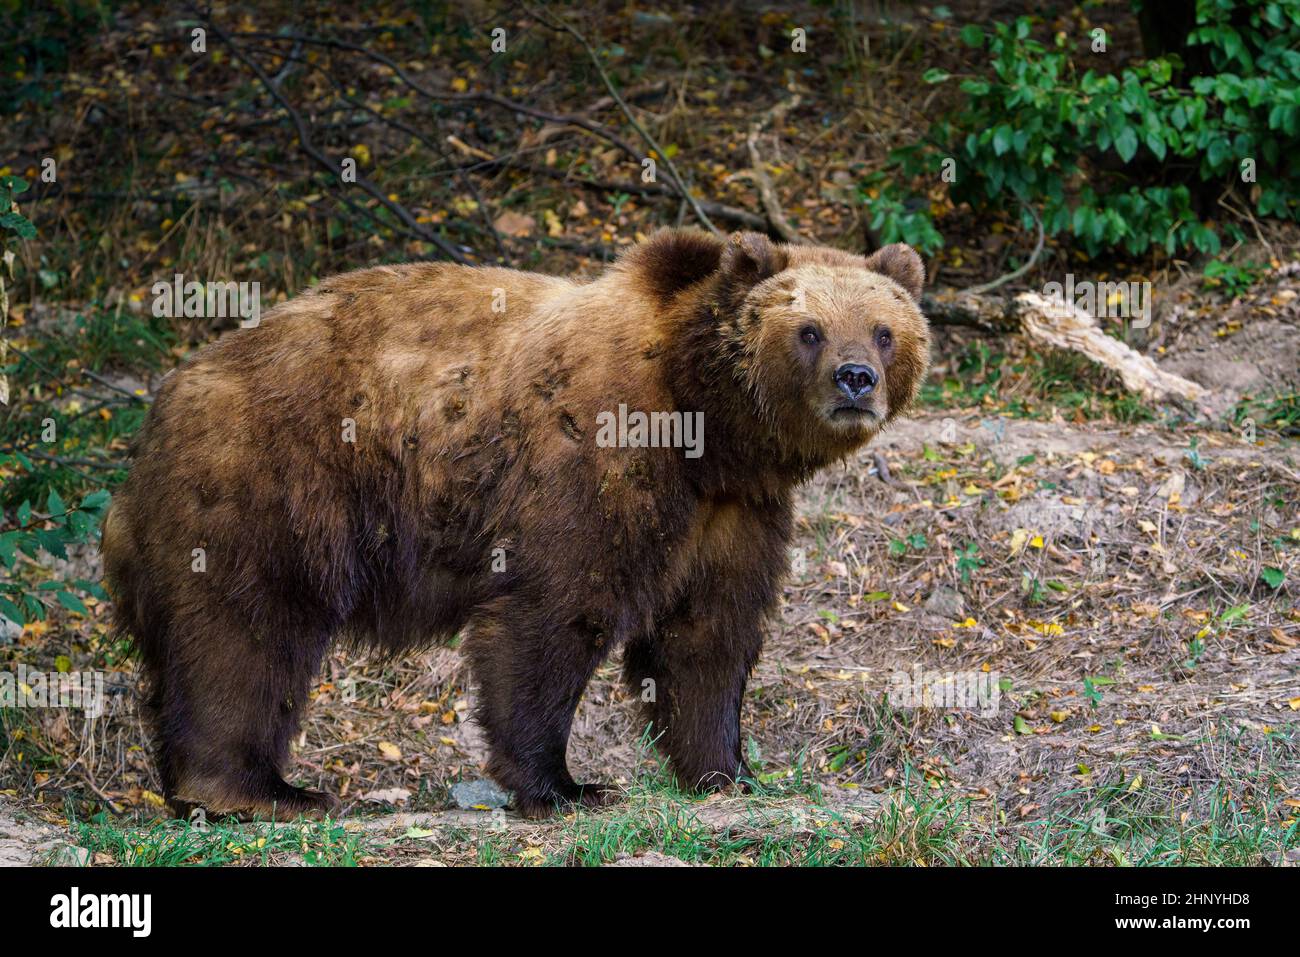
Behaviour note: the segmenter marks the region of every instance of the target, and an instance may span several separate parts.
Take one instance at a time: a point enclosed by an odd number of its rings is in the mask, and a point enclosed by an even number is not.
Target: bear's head
[[[725,243],[718,266],[717,317],[737,359],[735,369],[757,414],[771,424],[785,449],[808,461],[830,461],[861,445],[912,404],[928,368],[930,343],[928,323],[919,308],[925,267],[913,248],[893,243],[866,258],[826,247],[777,245],[758,233],[736,233]]]

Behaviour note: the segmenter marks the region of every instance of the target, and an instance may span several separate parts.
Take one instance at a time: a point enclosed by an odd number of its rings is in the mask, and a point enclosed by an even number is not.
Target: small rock
[[[626,854],[621,854],[610,864],[605,866],[620,867],[689,867],[694,866],[677,858],[650,849],[637,857]]]
[[[467,810],[485,808],[491,809],[505,807],[510,797],[491,781],[483,780],[458,782],[452,785],[450,790],[452,798],[460,808]]]
[[[965,618],[966,607],[963,596],[957,590],[947,586],[937,586],[926,600],[924,606],[927,611],[954,620],[960,620]]]
[[[49,862],[50,866],[82,867],[89,866],[91,859],[91,853],[87,848],[66,844],[61,844],[52,849]]]

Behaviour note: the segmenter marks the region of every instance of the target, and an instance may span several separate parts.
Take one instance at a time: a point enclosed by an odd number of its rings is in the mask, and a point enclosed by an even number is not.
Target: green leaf
[[[1220,618],[1220,623],[1227,623],[1233,621],[1245,619],[1249,610],[1249,604],[1242,604],[1229,608]]]
[[[67,558],[64,539],[57,531],[46,529],[36,529],[32,534],[35,539],[44,550],[56,558],[63,559]]]
[[[1282,569],[1273,567],[1266,567],[1261,570],[1261,577],[1269,587],[1275,590],[1279,589],[1285,581],[1285,573]]]
[[[10,599],[0,596],[0,615],[21,626],[27,623],[27,619],[18,605],[14,604]]]
[[[36,235],[36,230],[33,224],[22,215],[11,211],[0,215],[0,226],[16,233],[22,239],[33,239]]]
[[[89,610],[81,600],[70,592],[66,591],[60,591],[55,597],[64,608],[77,613],[83,616],[89,617]]]
[[[1122,161],[1127,163],[1135,156],[1138,146],[1138,138],[1135,130],[1131,126],[1123,129],[1115,138],[1114,146]]]
[[[83,498],[79,507],[86,510],[96,510],[104,507],[108,505],[111,499],[111,493],[105,489],[101,489],[90,493]]]

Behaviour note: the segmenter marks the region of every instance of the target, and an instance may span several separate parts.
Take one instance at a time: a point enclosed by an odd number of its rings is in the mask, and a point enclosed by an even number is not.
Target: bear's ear
[[[925,277],[925,270],[921,258],[913,248],[903,243],[894,243],[882,248],[866,259],[866,268],[890,278],[904,288],[915,302],[920,303]]]
[[[720,268],[724,277],[737,288],[747,289],[783,270],[787,264],[787,255],[765,236],[755,232],[736,232],[731,234],[722,253]]]

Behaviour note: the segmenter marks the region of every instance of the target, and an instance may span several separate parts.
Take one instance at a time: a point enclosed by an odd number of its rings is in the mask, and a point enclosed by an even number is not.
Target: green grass
[[[1050,419],[1053,408],[1068,416],[1077,415],[1088,421],[1109,418],[1128,423],[1156,420],[1155,412],[1120,386],[1116,378],[1081,355],[1058,350],[1035,353],[1013,363],[1004,353],[992,351],[982,340],[966,344],[954,361],[954,373],[941,381],[929,381],[922,387],[919,402],[924,408],[943,409],[980,407],[1001,412],[1015,418]]]
[[[1154,768],[1114,772],[1111,780],[1064,789],[1037,818],[1022,819],[1014,810],[965,796],[905,766],[899,787],[880,796],[863,793],[864,822],[847,807],[827,807],[812,779],[797,774],[776,787],[760,785],[726,826],[708,820],[702,800],[680,792],[660,768],[640,778],[622,804],[603,813],[578,813],[549,844],[559,844],[542,862],[554,866],[599,866],[622,856],[654,851],[694,864],[769,866],[965,866],[973,865],[1134,866],[1266,866],[1300,846],[1300,814],[1282,803],[1293,783],[1300,754],[1300,726],[1260,735],[1254,731],[1218,729],[1191,745],[1215,751],[1226,762],[1210,783],[1189,780]],[[519,858],[503,833],[480,863],[510,862]],[[879,812],[867,810],[879,801]]]
[[[1233,410],[1233,421],[1238,430],[1243,429],[1247,418],[1253,421],[1257,430],[1272,430],[1288,436],[1300,436],[1300,393],[1291,392],[1266,398],[1244,397]]]
[[[817,802],[752,795],[738,808],[735,819],[721,826],[702,817],[706,804],[676,792],[648,789],[632,793],[623,806],[601,814],[578,814],[559,837],[560,849],[547,856],[544,863],[560,866],[598,866],[625,854],[635,855],[651,849],[693,864],[769,866],[954,865],[981,863],[975,839],[978,830],[966,799],[943,793],[930,793],[920,785],[903,789],[868,826],[857,822],[848,809],[828,807]]]
[[[245,864],[269,864],[288,855],[299,855],[306,864],[317,866],[354,866],[363,854],[361,836],[346,831],[339,821],[305,822],[271,828],[265,825],[219,822],[200,827],[178,820],[156,822],[148,825],[135,825],[115,821],[101,813],[90,820],[72,824],[77,843],[92,853],[109,853],[117,866],[215,866]]]
[[[717,802],[684,793],[659,761],[647,764],[619,805],[596,813],[582,811],[534,829],[514,821],[500,828],[438,827],[438,854],[452,863],[474,862],[480,866],[597,866],[651,850],[691,864],[719,866],[1267,866],[1300,847],[1298,812],[1283,803],[1292,792],[1300,750],[1300,725],[1262,734],[1252,729],[1219,727],[1200,740],[1183,741],[1188,766],[1171,771],[1150,765],[1108,771],[1104,781],[1083,781],[1054,794],[1032,819],[989,799],[967,795],[905,764],[897,787],[878,795],[863,790],[859,801],[831,807],[799,760],[787,775],[769,783],[754,782],[754,794]],[[281,826],[219,822],[200,829],[180,821],[123,821],[101,814],[71,826],[76,842],[93,853],[107,853],[119,866],[225,866],[282,864],[292,857],[311,865],[342,866],[402,859],[409,835],[386,841],[347,831],[341,822],[298,822]],[[1215,754],[1214,769],[1198,765],[1200,755]]]

